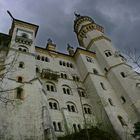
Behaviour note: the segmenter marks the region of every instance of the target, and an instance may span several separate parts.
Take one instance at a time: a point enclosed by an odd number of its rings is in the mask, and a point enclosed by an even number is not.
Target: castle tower
[[[107,115],[113,126],[113,127],[122,139],[125,139],[125,133],[127,133],[127,129],[132,130],[133,123],[137,122],[139,120],[140,106],[140,95],[139,93],[140,89],[136,86],[138,82],[138,80],[133,80],[135,79],[131,78],[130,74],[135,75],[136,74],[132,69],[124,60],[123,56],[119,54],[115,48],[111,46],[113,46],[110,39],[104,34],[104,28],[96,23],[95,22],[92,18],[85,16],[81,16],[76,14],[76,18],[74,22],[74,30],[77,36],[78,41],[80,46],[84,48],[88,51],[92,51],[92,52],[96,53],[96,60],[99,65],[100,68],[99,68],[101,72],[96,76],[88,72],[88,70],[89,69],[85,68],[85,71],[90,74],[87,74],[86,80],[83,78],[86,86],[90,91],[95,93],[91,93],[91,99],[94,106],[96,106],[95,102],[103,97],[104,100],[107,96],[108,98],[109,104],[113,104],[114,107],[110,107],[102,102],[102,106],[105,110],[104,114],[105,116]],[[121,128],[123,127],[119,124],[121,120],[121,119],[127,122],[127,128]],[[100,83],[101,87],[105,90],[101,93],[99,89],[99,83]],[[97,116],[98,119],[101,113],[97,112],[96,112]],[[84,69],[83,70],[82,68],[81,75],[85,75],[83,74]],[[113,112],[115,113],[111,113],[111,109]],[[121,105],[123,107],[120,109]],[[130,139],[132,139],[131,136]],[[133,132],[128,132],[131,133]]]
[[[46,99],[45,95],[44,94],[42,85],[41,81],[37,78],[36,73],[36,67],[35,42],[35,38],[37,33],[38,27],[38,26],[33,24],[22,21],[15,19],[13,19],[13,21],[9,34],[11,37],[11,41],[9,45],[9,50],[4,64],[8,64],[5,70],[7,73],[5,77],[4,82],[5,89],[12,89],[10,93],[7,95],[9,100],[9,101],[13,101],[11,106],[11,104],[6,106],[10,109],[6,112],[5,116],[7,116],[6,122],[8,126],[7,133],[7,138],[5,139],[13,139],[17,140],[22,139],[45,139],[49,136],[51,140],[51,135],[50,137],[51,132],[50,127],[51,129],[50,121]],[[4,124],[1,125],[5,125],[5,122]],[[12,107],[13,104],[13,109]]]

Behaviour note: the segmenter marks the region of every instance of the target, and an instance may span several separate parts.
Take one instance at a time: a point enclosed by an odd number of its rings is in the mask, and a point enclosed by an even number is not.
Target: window
[[[39,69],[40,68],[36,67],[36,72],[39,73]]]
[[[79,77],[74,75],[75,76],[72,76],[74,81],[79,81],[80,80]]]
[[[47,90],[52,92],[56,92],[56,88],[54,83],[50,82],[47,82],[46,86]]]
[[[121,116],[118,116],[118,118],[122,126],[127,126],[126,122],[124,120]]]
[[[112,101],[113,100],[109,98],[108,100],[111,106],[114,106]]]
[[[99,72],[95,69],[93,69],[93,72],[96,76],[98,73]]]
[[[19,68],[24,68],[24,62],[19,62]]]
[[[123,78],[127,77],[125,76],[127,75],[123,72],[120,73]]]
[[[40,60],[40,55],[38,55],[37,58],[37,60]]]
[[[103,90],[107,90],[106,89],[103,83],[101,81],[100,84]]]
[[[45,61],[48,62],[49,62],[49,58],[47,57],[45,57]]]
[[[121,97],[122,103],[125,103],[126,101],[126,100],[122,95]]]
[[[63,60],[63,66],[67,65],[66,64]]]
[[[71,102],[67,102],[67,108],[69,112],[77,112],[75,104]]]
[[[68,85],[64,85],[62,86],[63,88],[63,93],[68,95],[72,94],[71,89]]]
[[[84,89],[80,88],[76,89],[78,90],[78,93],[80,97],[86,97],[86,94]]]
[[[18,46],[18,50],[20,51],[27,52],[28,50],[29,49],[25,46],[23,45],[19,45],[21,46]]]
[[[61,78],[67,79],[67,75],[65,73],[61,73]]]
[[[62,131],[62,127],[61,122],[57,122],[53,121],[54,132],[55,131],[60,131],[61,132]]]
[[[57,130],[56,122],[53,122],[54,131],[58,131]]]
[[[83,109],[85,114],[92,114],[91,109],[92,108],[88,105],[87,104],[83,105]]]
[[[80,124],[77,125],[80,132],[81,128]]]
[[[23,52],[26,52],[26,49],[23,49]]]
[[[58,122],[58,131],[62,131],[62,127],[60,122]]]
[[[91,58],[87,56],[86,55],[87,62],[93,63],[93,62],[92,58]]]
[[[59,64],[62,65],[62,61],[59,61]]]
[[[73,124],[74,131],[76,134],[77,130],[76,124]]]
[[[112,56],[112,54],[110,50],[106,50],[105,53],[106,57]]]
[[[67,67],[70,67],[70,65],[67,61]]]
[[[19,76],[17,81],[21,83],[22,83],[23,79],[21,76]]]
[[[59,106],[58,101],[57,101],[54,99],[50,99],[48,100],[49,104],[49,107],[50,109],[59,110]]]
[[[70,68],[73,68],[73,64],[71,62],[70,64]]]
[[[17,49],[20,51],[22,51],[22,48]]]
[[[107,72],[108,72],[107,68],[104,68],[104,71]]]
[[[23,97],[22,98],[23,94],[23,89],[19,87],[17,89],[16,99],[22,99]]]
[[[41,59],[43,62],[45,59],[45,57],[43,55]]]

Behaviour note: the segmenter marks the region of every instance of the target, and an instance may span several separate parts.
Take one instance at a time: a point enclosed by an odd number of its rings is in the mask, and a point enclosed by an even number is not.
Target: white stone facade
[[[35,46],[35,37],[39,26],[14,19],[8,36],[4,34],[5,38],[11,37],[8,46],[1,42],[1,46],[7,48],[7,51],[4,64],[11,64],[6,66],[3,72],[7,73],[2,80],[1,87],[3,91],[8,89],[11,91],[1,92],[2,97],[10,100],[5,104],[1,101],[0,118],[0,135],[1,139],[12,139],[16,140],[23,139],[27,140],[30,139],[42,140],[49,139],[56,139],[56,137],[72,133],[86,127],[99,126],[103,129],[117,134],[119,138],[123,140],[127,139],[132,140],[131,134],[133,133],[133,124],[140,120],[140,88],[135,85],[140,84],[138,80],[131,78],[130,73],[135,73],[131,67],[125,62],[122,56],[116,53],[116,49],[112,46],[111,41],[105,35],[102,27],[95,23],[91,18],[84,16],[78,16],[74,23],[74,27],[79,43],[84,49],[78,47],[74,53],[73,48],[69,46],[70,53],[66,54],[56,51],[56,45],[50,40],[48,41],[47,48],[42,48]]]

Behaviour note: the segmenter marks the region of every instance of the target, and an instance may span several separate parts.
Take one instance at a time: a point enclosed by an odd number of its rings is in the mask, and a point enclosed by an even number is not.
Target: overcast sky
[[[47,42],[48,38],[51,38],[57,45],[58,50],[65,52],[67,47],[67,43],[71,44],[73,47],[77,47],[78,44],[75,33],[73,31],[73,23],[75,18],[74,15],[74,11],[76,11],[82,15],[86,15],[91,17],[98,23],[104,27],[106,33],[111,39],[115,47],[120,49],[127,48],[137,48],[137,51],[140,55],[140,0],[0,0],[0,32],[7,33],[9,29],[11,24],[11,20],[9,16],[6,11],[9,10],[15,18],[29,22],[39,25],[39,31],[37,37],[37,45],[41,47],[45,47]]]

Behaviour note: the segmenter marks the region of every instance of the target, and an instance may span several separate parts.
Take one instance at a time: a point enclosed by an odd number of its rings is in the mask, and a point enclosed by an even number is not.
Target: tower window
[[[23,79],[21,76],[19,76],[17,81],[21,83],[22,83]]]
[[[99,72],[95,69],[93,69],[93,72],[96,76],[98,73]]]
[[[83,109],[85,114],[92,114],[91,109],[92,108],[88,105],[87,104],[83,105]]]
[[[24,68],[24,62],[19,62],[19,68]]]
[[[103,90],[107,90],[106,89],[103,83],[101,81],[100,84]]]
[[[118,118],[122,126],[127,126],[126,122],[124,120],[121,116],[118,116]]]
[[[52,99],[47,100],[49,101],[49,105],[50,109],[59,110],[59,104],[56,100]]]
[[[77,129],[76,124],[73,124],[74,132],[77,132]]]
[[[121,97],[122,103],[125,103],[126,101],[126,100],[122,95]]]
[[[16,98],[18,99],[22,99],[22,97],[23,89],[19,87],[17,89],[17,93]]]
[[[56,122],[53,122],[54,131],[58,131],[57,130]]]
[[[109,98],[108,100],[111,106],[114,106],[112,101],[113,100]]]
[[[37,58],[37,60],[40,60],[40,55],[38,55]]]
[[[43,62],[45,59],[43,55],[41,59]]]
[[[58,122],[58,131],[62,131],[62,127],[60,122]]]
[[[106,50],[105,53],[106,57],[112,56],[112,54],[110,50]]]
[[[120,73],[123,78],[127,77],[125,76],[127,75],[123,72]]]
[[[74,103],[70,102],[67,103],[67,108],[69,112],[76,112],[76,107]]]

